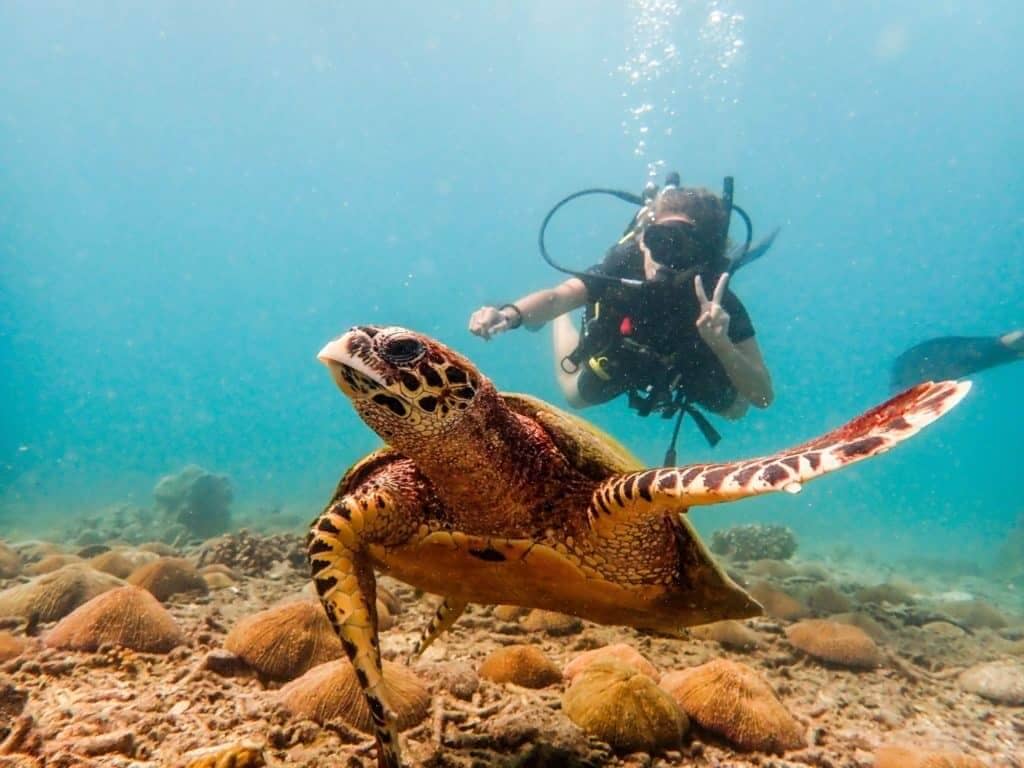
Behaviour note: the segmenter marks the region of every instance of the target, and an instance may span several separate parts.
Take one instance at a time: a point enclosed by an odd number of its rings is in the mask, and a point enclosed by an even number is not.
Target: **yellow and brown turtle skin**
[[[307,545],[313,579],[327,614],[355,668],[375,722],[379,766],[401,766],[397,734],[382,675],[375,605],[375,572],[382,572],[444,598],[417,649],[417,653],[455,621],[469,603],[510,604],[553,610],[598,622],[676,633],[687,626],[760,615],[761,607],[716,565],[684,515],[691,506],[718,503],[780,490],[798,492],[802,483],[856,461],[881,453],[946,413],[967,393],[969,382],[922,383],[825,436],[767,458],[646,470],[622,446],[584,421],[530,396],[499,393],[470,361],[434,339],[402,328],[365,326],[353,328],[321,350],[320,357],[364,421],[388,444],[360,461],[343,476],[329,504],[312,526]]]

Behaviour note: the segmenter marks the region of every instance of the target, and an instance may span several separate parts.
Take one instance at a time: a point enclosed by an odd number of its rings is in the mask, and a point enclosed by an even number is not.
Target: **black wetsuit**
[[[961,378],[970,374],[1020,359],[1019,354],[1000,342],[998,337],[943,337],[926,341],[911,348],[903,353],[894,361],[891,371],[891,385],[893,389],[904,389],[922,382]]]
[[[597,315],[588,319],[588,339],[583,342],[586,353],[580,364],[583,370],[578,380],[580,397],[588,403],[605,402],[626,391],[665,384],[670,372],[663,366],[625,341],[631,341],[663,357],[671,356],[671,376],[679,375],[679,385],[689,400],[713,412],[725,411],[736,401],[737,393],[720,361],[700,337],[695,325],[701,310],[691,278],[678,282],[646,282],[642,287],[631,287],[596,278],[582,277],[588,292],[589,314],[593,314],[595,303]],[[642,254],[633,242],[610,249],[603,262],[590,268],[588,272],[638,279],[644,279]],[[745,307],[731,290],[727,290],[721,305],[730,316],[729,337],[735,344],[755,336],[755,331]],[[609,380],[601,379],[588,365],[588,357],[606,357]],[[713,272],[701,276],[709,293],[719,276]]]

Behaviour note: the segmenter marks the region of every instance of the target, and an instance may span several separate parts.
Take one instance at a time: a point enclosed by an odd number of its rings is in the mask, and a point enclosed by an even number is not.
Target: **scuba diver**
[[[565,198],[549,212],[540,230],[540,250],[551,266],[574,275],[555,287],[534,292],[505,305],[480,307],[470,318],[469,331],[485,340],[522,326],[535,331],[552,320],[557,379],[570,405],[579,408],[606,402],[626,392],[630,406],[644,416],[658,410],[666,419],[679,414],[665,464],[674,463],[674,448],[683,414],[690,414],[711,446],[721,438],[697,406],[729,419],[740,419],[751,404],[761,409],[773,402],[772,380],[755,337],[754,325],[740,299],[727,287],[731,272],[761,256],[773,242],[775,232],[752,249],[749,216],[741,213],[749,229],[744,246],[727,254],[731,211],[743,211],[732,203],[732,179],[727,177],[722,197],[702,188],[681,187],[674,172],[660,190],[649,184],[643,198],[605,189],[585,190]],[[544,247],[544,229],[557,208],[578,195],[602,192],[642,204],[623,237],[609,249],[603,261],[580,273],[555,265]],[[581,334],[577,331],[568,312],[586,305]]]
[[[996,337],[966,337],[954,336],[931,339],[914,346],[901,354],[894,362],[891,371],[891,385],[894,390],[901,390],[925,381],[961,378],[974,373],[1017,360],[1024,359],[1024,330],[1015,330]]]

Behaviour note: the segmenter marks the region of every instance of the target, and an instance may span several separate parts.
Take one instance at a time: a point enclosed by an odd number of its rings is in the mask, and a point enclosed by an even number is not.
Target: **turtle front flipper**
[[[841,427],[811,441],[768,457],[736,462],[693,465],[676,468],[662,468],[616,476],[604,482],[594,493],[590,509],[591,525],[602,536],[616,535],[623,525],[629,525],[654,513],[670,511],[684,512],[689,506],[713,504],[777,491],[800,492],[803,483],[858,461],[883,453],[941,417],[959,403],[970,389],[970,382],[945,381],[920,384],[866,412]]]
[[[431,644],[454,624],[468,606],[468,602],[451,597],[445,597],[438,606],[431,620],[425,628],[409,655],[409,661],[413,660],[420,656]]]
[[[326,613],[353,667],[371,713],[377,745],[378,765],[382,768],[401,768],[396,715],[388,704],[380,653],[376,606],[376,581],[372,563],[366,550],[368,544],[381,541],[398,520],[411,517],[399,501],[402,497],[379,487],[371,488],[368,492],[337,497],[314,523],[307,540],[307,553],[315,586]]]

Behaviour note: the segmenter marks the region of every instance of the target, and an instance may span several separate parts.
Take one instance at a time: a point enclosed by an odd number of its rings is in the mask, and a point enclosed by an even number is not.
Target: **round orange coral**
[[[802,728],[779,700],[769,684],[752,669],[742,664],[724,659],[719,659],[699,666],[666,674],[661,681],[661,687],[671,694],[691,719],[707,730],[721,735],[735,745],[746,750],[776,753],[805,746]]]
[[[877,645],[864,631],[855,626],[826,620],[815,619],[801,621],[787,628],[786,635],[793,646],[813,657],[826,662],[853,669],[873,669],[882,663],[882,655]]]
[[[344,651],[320,604],[309,600],[299,600],[274,607],[244,618],[235,625],[224,640],[225,648],[241,658],[265,678],[284,681],[293,679],[315,666],[340,657]]]
[[[94,651],[107,642],[145,653],[164,653],[185,642],[185,637],[173,618],[151,593],[136,586],[124,586],[101,594],[81,606],[58,622],[44,639],[48,647],[76,650]]]

